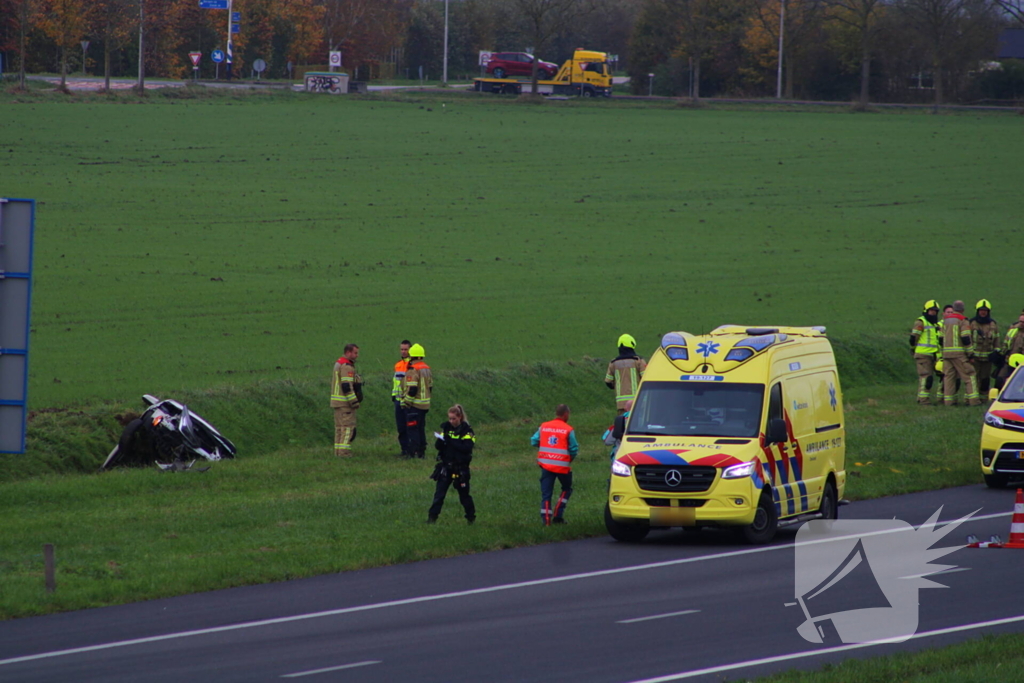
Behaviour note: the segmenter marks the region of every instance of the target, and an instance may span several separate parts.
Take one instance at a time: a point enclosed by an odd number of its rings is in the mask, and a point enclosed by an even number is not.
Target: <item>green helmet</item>
[[[410,346],[409,351],[409,356],[413,358],[425,358],[425,351],[424,347],[420,344],[417,343]]]
[[[636,349],[636,340],[631,335],[627,334],[622,334],[618,339],[618,346],[632,349]]]

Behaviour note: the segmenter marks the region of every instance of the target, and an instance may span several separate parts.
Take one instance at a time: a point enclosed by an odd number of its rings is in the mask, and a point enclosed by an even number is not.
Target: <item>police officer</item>
[[[362,380],[355,368],[355,362],[359,354],[359,347],[355,344],[347,344],[344,348],[343,356],[335,362],[332,377],[331,407],[334,411],[335,432],[334,447],[335,456],[348,457],[352,455],[351,444],[356,435],[356,412],[363,398],[362,391]]]
[[[604,380],[607,386],[615,391],[617,415],[622,415],[627,411],[626,404],[635,398],[637,388],[646,368],[646,361],[635,353],[636,341],[630,334],[622,334],[618,340],[618,356],[609,363]]]
[[[570,412],[567,405],[561,403],[556,409],[556,418],[542,424],[531,439],[531,444],[538,448],[538,464],[541,469],[540,485],[541,489],[541,516],[545,526],[564,523],[564,512],[572,492],[572,481],[571,464],[578,452],[579,447],[574,430],[568,423]],[[561,486],[561,495],[553,509],[551,503],[556,478]]]
[[[426,446],[425,429],[425,420],[430,408],[432,388],[432,375],[429,366],[424,362],[425,350],[423,346],[417,343],[412,345],[409,350],[410,360],[401,387],[401,402],[405,411],[409,457],[424,458]]]
[[[395,363],[393,379],[392,395],[397,433],[401,451],[401,457],[409,457],[408,438],[406,424],[405,410],[401,402],[402,383],[404,379],[409,362],[409,350],[412,343],[408,340],[403,340],[399,345],[400,360]]]
[[[938,319],[939,305],[936,300],[928,300],[923,306],[923,313],[915,321],[912,328],[909,341],[914,357],[918,378],[917,402],[922,405],[929,405],[931,401],[931,390],[935,381],[936,362],[941,359],[941,345],[942,327]],[[941,389],[936,389],[936,395],[941,394]]]
[[[974,363],[977,379],[979,396],[987,396],[994,366],[998,367],[1002,363],[1001,344],[997,322],[991,317],[991,303],[986,299],[980,299],[976,305],[976,316],[970,320],[975,356]]]
[[[449,487],[454,486],[458,493],[468,523],[473,524],[476,518],[474,501],[470,493],[470,467],[475,440],[475,435],[466,418],[465,411],[461,405],[457,404],[448,409],[448,420],[439,427],[440,431],[436,435],[435,447],[438,451],[437,464],[431,478],[437,481],[433,501],[428,513],[428,523],[435,523],[441,511]]]
[[[961,380],[964,392],[964,398],[968,405],[980,405],[980,399],[977,389],[975,371],[971,362],[974,352],[970,324],[963,314],[964,310],[964,303],[958,300],[953,303],[953,311],[943,319],[942,338],[942,354],[944,365],[944,377],[943,396],[945,405],[952,406],[957,404],[957,379]]]

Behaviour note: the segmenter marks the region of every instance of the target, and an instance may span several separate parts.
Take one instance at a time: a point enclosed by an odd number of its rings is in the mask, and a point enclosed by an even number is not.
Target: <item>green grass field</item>
[[[28,455],[0,457],[0,584],[0,619],[605,533],[600,518],[607,468],[597,437],[610,420],[610,396],[599,380],[619,333],[631,332],[646,356],[668,330],[704,331],[723,323],[827,325],[837,348],[849,413],[849,499],[976,482],[980,410],[917,409],[905,336],[924,299],[992,299],[996,318],[1007,323],[1024,302],[1016,287],[1023,118],[1010,114],[849,113],[619,102],[525,102],[455,92],[331,99],[288,93],[214,93],[188,88],[147,97],[0,93],[0,196],[35,198],[37,210]],[[473,476],[482,521],[467,530],[451,497],[439,526],[422,525],[430,494],[429,465],[392,461],[387,376],[403,336],[423,343],[439,378],[438,404],[463,402],[482,438]],[[117,438],[114,412],[136,406],[144,392],[185,400],[241,446],[240,458],[203,474],[168,475],[146,470],[85,476]],[[561,399],[574,404],[584,447],[570,527],[544,530],[535,521],[536,476],[525,438]],[[349,340],[361,344],[360,367],[369,380],[356,459],[345,473],[331,456],[327,375]],[[827,680],[943,680],[940,656],[913,669],[873,669]],[[57,544],[59,592],[42,592],[41,544]],[[985,647],[963,660],[986,681]]]
[[[364,373],[388,371],[397,341],[405,336],[425,344],[431,364],[439,370],[507,366],[514,363],[610,356],[621,331],[634,333],[646,355],[668,329],[703,331],[725,322],[824,324],[838,336],[904,336],[924,299],[992,299],[997,319],[1007,320],[1023,303],[1016,286],[1022,117],[1013,115],[856,114],[697,109],[618,102],[551,102],[535,105],[464,93],[348,99],[277,93],[211,95],[177,92],[111,105],[98,96],[3,95],[0,104],[2,195],[38,200],[30,400],[36,408],[246,384],[262,379],[325,380],[344,342],[360,342]]]

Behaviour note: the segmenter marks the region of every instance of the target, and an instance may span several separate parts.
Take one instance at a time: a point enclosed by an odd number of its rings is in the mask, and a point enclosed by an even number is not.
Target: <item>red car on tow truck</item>
[[[558,72],[559,68],[556,64],[536,59],[532,54],[513,52],[499,52],[493,54],[486,67],[486,72],[493,75],[497,78],[504,78],[508,76],[532,76],[533,62],[537,61],[538,76],[540,80],[552,79]]]

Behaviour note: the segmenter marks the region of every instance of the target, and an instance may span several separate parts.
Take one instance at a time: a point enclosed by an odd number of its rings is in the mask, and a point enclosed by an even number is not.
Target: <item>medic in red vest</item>
[[[531,444],[538,448],[538,464],[541,469],[541,516],[545,525],[565,523],[564,512],[572,492],[572,481],[571,464],[577,454],[579,449],[574,430],[568,423],[570,412],[568,406],[561,404],[556,408],[556,419],[543,423],[531,439]],[[551,503],[556,478],[561,486],[561,494],[553,510]]]

